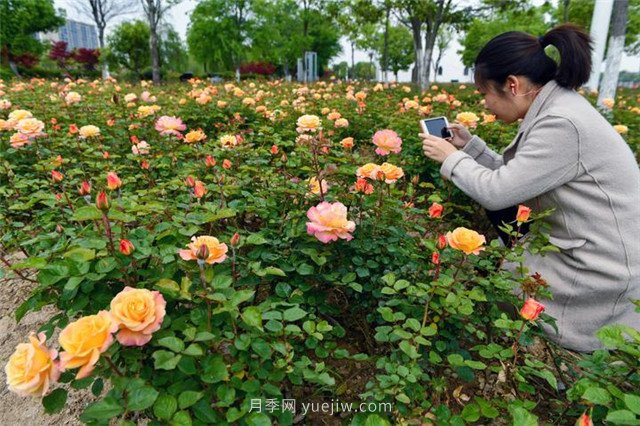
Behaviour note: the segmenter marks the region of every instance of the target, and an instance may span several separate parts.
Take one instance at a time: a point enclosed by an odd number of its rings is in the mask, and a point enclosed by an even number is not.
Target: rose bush
[[[214,85],[195,79],[188,84],[153,88],[114,81],[32,81],[0,82],[0,129],[0,236],[3,271],[34,282],[33,294],[16,310],[17,319],[46,305],[55,305],[59,312],[16,349],[6,366],[9,389],[41,397],[47,413],[62,409],[68,392],[55,381],[90,390],[100,398],[87,407],[80,419],[89,424],[107,424],[115,418],[127,425],[143,417],[153,424],[291,424],[300,411],[255,409],[251,401],[296,399],[298,403],[336,400],[390,403],[391,411],[340,414],[353,424],[474,423],[535,424],[537,418],[558,425],[583,419],[631,425],[639,415],[638,331],[612,327],[601,332],[608,349],[579,358],[545,341],[536,323],[553,320],[541,309],[549,292],[543,277],[521,268],[516,274],[498,268],[504,261],[522,263],[525,241],[534,252],[557,250],[546,241],[545,213],[523,207],[504,229],[518,242],[512,250],[500,245],[475,204],[439,175],[439,167],[421,155],[418,118],[445,115],[467,125],[496,148],[508,144],[518,127],[501,125],[484,110],[480,95],[471,88],[441,86],[419,94],[406,85],[322,83],[307,87],[278,82]],[[636,93],[624,91],[608,113],[612,123],[627,126],[624,136],[637,154],[639,104]],[[532,224],[526,240],[520,240],[520,224]],[[8,255],[20,250],[27,258],[11,263]],[[319,414],[308,413],[305,424],[320,422]],[[513,289],[522,289],[526,299],[513,296]],[[503,304],[514,306],[514,315],[506,314]]]

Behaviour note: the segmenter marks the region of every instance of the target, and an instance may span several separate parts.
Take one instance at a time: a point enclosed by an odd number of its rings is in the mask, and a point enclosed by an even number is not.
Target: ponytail
[[[588,81],[591,70],[591,41],[589,36],[578,26],[571,24],[564,24],[554,28],[541,37],[535,37],[526,33],[513,31],[500,34],[487,43],[477,56],[475,63],[475,82],[480,88],[490,83],[501,87],[509,75],[518,75],[526,77],[533,83],[537,85],[543,85],[553,79],[561,86],[575,90]],[[560,65],[546,54],[544,48],[550,44],[558,49],[560,56]]]

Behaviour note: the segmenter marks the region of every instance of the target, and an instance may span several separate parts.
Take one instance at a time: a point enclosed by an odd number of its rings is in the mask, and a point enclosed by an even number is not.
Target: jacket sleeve
[[[471,156],[479,164],[492,170],[494,170],[503,165],[503,160],[501,155],[488,148],[487,144],[479,137],[474,135],[470,141],[466,144],[462,150]]]
[[[579,135],[573,123],[566,118],[553,116],[546,116],[533,125],[526,138],[521,141],[514,156],[511,160],[494,170],[480,164],[467,152],[458,151],[448,156],[441,166],[441,174],[452,181],[464,192],[488,210],[499,210],[531,199],[560,186],[577,176],[579,167]]]

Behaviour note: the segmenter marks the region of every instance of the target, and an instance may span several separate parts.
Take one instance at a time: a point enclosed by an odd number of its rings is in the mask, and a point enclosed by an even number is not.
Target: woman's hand
[[[473,137],[471,133],[467,129],[467,128],[460,124],[455,123],[449,125],[448,128],[453,136],[450,141],[454,146],[460,149],[464,147]]]
[[[446,140],[432,135],[422,133],[418,135],[423,139],[423,149],[424,153],[427,157],[440,163],[441,163],[451,154],[457,151],[456,147]]]

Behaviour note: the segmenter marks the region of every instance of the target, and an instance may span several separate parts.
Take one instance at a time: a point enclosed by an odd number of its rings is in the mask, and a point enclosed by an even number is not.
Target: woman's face
[[[488,109],[496,116],[496,118],[506,123],[511,123],[517,120],[523,116],[521,113],[521,105],[518,104],[518,98],[511,95],[510,91],[506,90],[503,92],[498,91],[494,85],[495,84],[488,84],[487,86],[482,88],[478,87],[479,92],[484,96],[485,106]]]

